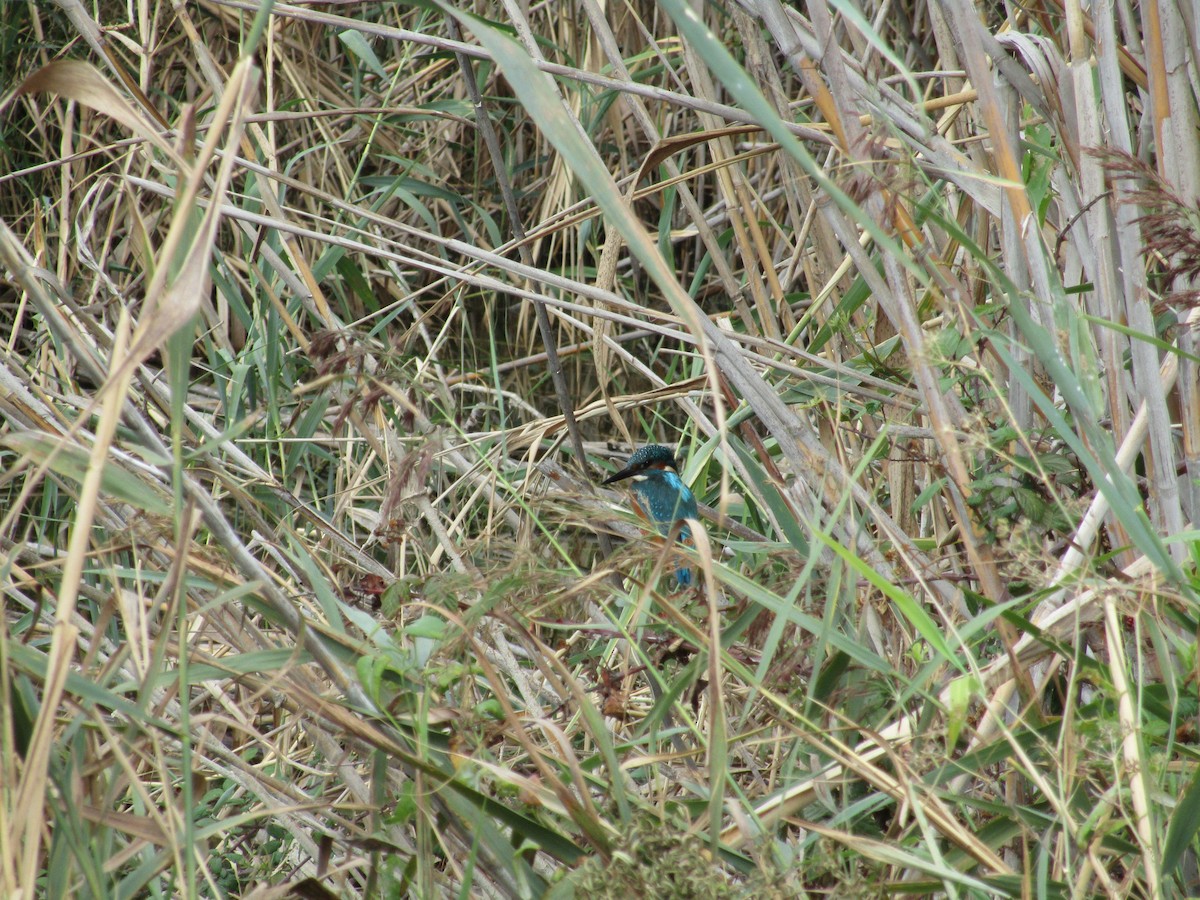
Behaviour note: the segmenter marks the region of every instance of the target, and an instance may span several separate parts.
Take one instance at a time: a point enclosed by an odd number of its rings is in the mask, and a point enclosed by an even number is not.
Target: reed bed
[[[0,895],[8,897],[879,897],[1169,897],[1200,893],[1197,664],[1200,435],[1196,284],[1200,271],[1200,141],[1194,11],[1186,3],[973,5],[962,1],[652,4],[118,2],[0,3],[7,86],[0,102],[0,331]],[[669,543],[631,513],[628,494],[597,486],[645,443],[672,445],[703,510],[693,547]],[[677,589],[670,574],[681,560],[699,573],[694,587]]]

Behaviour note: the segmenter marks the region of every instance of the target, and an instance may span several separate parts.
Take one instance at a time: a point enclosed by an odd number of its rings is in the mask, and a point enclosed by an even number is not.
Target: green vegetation
[[[1142,3],[1138,20],[1106,5],[988,4],[816,3],[446,4],[59,3],[0,3],[0,44],[13,77],[0,117],[0,897],[1173,897],[1200,893],[1200,657],[1200,415],[1197,283],[1200,273],[1200,127],[1183,4]],[[631,514],[628,493],[596,487],[639,444],[672,444],[706,515],[694,547],[680,548]],[[695,588],[673,587],[678,553],[699,575]]]

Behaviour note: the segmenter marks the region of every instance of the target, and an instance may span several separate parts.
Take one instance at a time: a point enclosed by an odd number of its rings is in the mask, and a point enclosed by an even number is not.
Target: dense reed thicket
[[[936,0],[571,3],[127,3],[0,3],[7,87],[0,109],[0,860],[0,896],[1167,897],[1200,891],[1197,863],[1200,435],[1196,284],[1200,271],[1200,79],[1196,12],[1186,0],[998,5]],[[671,544],[631,513],[628,493],[597,486],[645,443],[670,444],[702,507],[693,547]],[[679,590],[671,575],[682,558],[699,577]]]

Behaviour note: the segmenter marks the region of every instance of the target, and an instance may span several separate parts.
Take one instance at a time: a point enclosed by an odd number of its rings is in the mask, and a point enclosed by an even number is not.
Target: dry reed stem
[[[9,98],[5,115],[27,117],[26,157],[0,178],[0,248],[7,277],[1,409],[7,511],[0,526],[6,605],[6,695],[39,699],[32,733],[5,719],[0,888],[15,891],[41,874],[69,813],[118,850],[112,869],[127,874],[157,851],[182,882],[216,893],[222,853],[239,845],[241,807],[212,805],[211,857],[190,845],[180,760],[294,838],[260,873],[282,885],[298,870],[360,895],[403,857],[421,891],[510,894],[589,855],[606,864],[637,854],[621,842],[642,815],[662,816],[664,834],[702,833],[746,854],[713,881],[774,873],[781,847],[800,847],[790,884],[820,891],[842,885],[816,834],[885,881],[1031,871],[1043,836],[1056,888],[1160,895],[1182,883],[1157,867],[1170,822],[1149,798],[1179,793],[1179,779],[1151,761],[1179,750],[1142,731],[1154,689],[1179,697],[1193,599],[1185,535],[1200,492],[1178,476],[1200,468],[1192,305],[1164,324],[1197,275],[1188,240],[1200,151],[1187,141],[1194,103],[1176,10],[1149,4],[1138,21],[1108,9],[1024,7],[1002,22],[966,4],[865,4],[863,20],[818,3],[702,11],[766,98],[761,109],[700,34],[668,20],[671,2],[563,15],[552,7],[471,6],[515,26],[523,51],[484,27],[464,40],[409,7],[384,7],[374,21],[277,3],[257,52],[263,91],[252,94],[238,51],[257,4],[218,0],[120,24],[68,1],[29,14],[56,41],[20,58],[27,76],[74,36],[106,77],[60,61],[28,83],[100,106],[101,116],[44,95]],[[542,381],[546,356],[529,304],[544,305],[556,332],[581,438],[570,454],[580,466],[625,455],[607,442],[680,441],[709,518],[691,563],[704,573],[702,593],[665,593],[668,550],[561,466],[567,417]],[[1074,736],[1110,722],[1072,694],[1087,668],[1024,634],[991,613],[1007,599],[1060,642],[1104,650],[1091,626],[1103,620],[1131,800],[1129,811],[1101,788],[1095,747]],[[1144,218],[1156,202],[1107,170],[1092,146],[1147,156],[1180,213],[1171,236]],[[469,57],[501,150],[482,167],[462,75],[438,53]],[[200,323],[186,385],[169,385],[161,345],[195,312]],[[682,727],[673,739],[709,768],[680,774],[641,719],[670,707]],[[1158,643],[1125,643],[1122,597],[1145,589],[1160,598],[1132,615]],[[1012,758],[944,785],[938,766],[999,748]],[[1099,843],[1073,797],[1094,799],[1106,833],[1131,839],[1135,854]],[[632,547],[601,563],[596,528],[631,538]],[[869,796],[876,812],[831,828],[824,819]],[[541,104],[528,104],[526,72],[552,76]],[[139,503],[112,492],[114,473],[145,486]],[[54,746],[68,737],[96,787]],[[893,815],[882,839],[861,833],[883,809]],[[1008,815],[1017,838],[992,840],[988,826]],[[1066,672],[1066,713],[1049,696],[1057,672]],[[510,836],[542,849],[533,861],[511,855]],[[185,463],[171,468],[170,429],[181,435]],[[187,500],[162,514],[173,480]],[[646,701],[646,674],[668,699]],[[1058,714],[1072,727],[1042,740]]]

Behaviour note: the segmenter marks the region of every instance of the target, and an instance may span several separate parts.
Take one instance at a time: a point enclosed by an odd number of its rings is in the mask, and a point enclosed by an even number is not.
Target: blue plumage
[[[626,467],[603,482],[609,484],[629,478],[633,479],[632,488],[637,504],[645,518],[655,523],[664,536],[669,534],[673,525],[680,520],[698,518],[697,502],[693,494],[678,474],[678,464],[672,451],[663,445],[648,445],[637,450],[630,458]],[[692,583],[691,569],[680,565],[675,574],[677,583],[684,588]],[[691,529],[683,523],[678,538],[685,543],[691,543]]]

